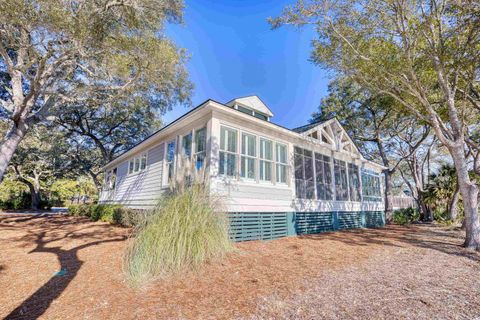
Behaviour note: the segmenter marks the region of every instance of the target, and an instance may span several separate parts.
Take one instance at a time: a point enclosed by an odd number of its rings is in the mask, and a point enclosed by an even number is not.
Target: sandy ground
[[[261,242],[257,241],[237,244],[238,250],[223,261],[212,262],[197,273],[184,274],[181,278],[155,282],[141,291],[131,289],[124,283],[122,273],[122,253],[127,242],[128,230],[99,222],[94,223],[82,218],[59,215],[0,214],[0,318],[17,319],[310,319],[480,319],[480,254],[461,248],[462,235],[461,231],[432,226],[390,227],[382,229],[367,229]]]

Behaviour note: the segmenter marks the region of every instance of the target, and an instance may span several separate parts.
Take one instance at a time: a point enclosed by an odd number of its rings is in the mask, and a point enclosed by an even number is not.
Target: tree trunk
[[[452,221],[456,221],[458,216],[458,209],[459,191],[459,187],[457,182],[456,187],[456,188],[452,197],[449,202],[448,215],[449,220]]]
[[[4,138],[0,143],[0,182],[2,182],[5,173],[7,169],[11,159],[17,148],[19,144],[23,139],[28,130],[29,126],[27,124],[25,120],[20,120],[15,122],[10,129]]]
[[[31,197],[31,209],[36,210],[40,209],[41,199],[40,190],[39,186],[25,178],[21,176],[20,176],[16,179],[26,185],[29,189]]]
[[[433,220],[433,216],[430,207],[426,204],[424,198],[423,200],[423,196],[422,191],[418,191],[417,203],[419,211],[420,216],[420,220],[426,222],[432,222]]]
[[[471,181],[469,177],[467,163],[462,145],[450,150],[455,164],[459,189],[462,197],[465,215],[465,223],[466,237],[464,245],[465,247],[473,249],[480,249],[480,222],[478,212],[478,196],[479,192],[478,187],[475,183]]]
[[[385,217],[386,223],[391,223],[393,220],[393,207],[391,199],[393,192],[392,172],[388,169],[384,171],[385,185]]]

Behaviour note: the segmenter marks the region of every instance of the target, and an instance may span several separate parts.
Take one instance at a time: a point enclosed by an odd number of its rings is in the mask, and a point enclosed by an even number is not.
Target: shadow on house
[[[103,235],[104,240],[98,238],[99,231],[98,230],[99,225],[95,225],[96,231],[86,232],[90,227],[75,229],[60,236],[55,229],[60,225],[68,223],[61,218],[56,221],[49,220],[49,224],[52,228],[52,232],[41,231],[37,233],[32,233],[18,240],[26,241],[27,239],[34,240],[36,247],[28,253],[50,253],[56,256],[60,265],[60,270],[57,272],[43,285],[9,314],[5,319],[35,319],[41,316],[49,307],[54,300],[65,290],[81,268],[83,263],[78,257],[79,251],[88,247],[110,242],[116,242],[125,240],[126,236],[116,235],[110,239],[111,234]],[[92,239],[93,241],[87,242],[71,249],[64,249],[60,246],[47,247],[48,244],[67,238],[77,238]],[[109,240],[104,238],[109,236]],[[82,231],[82,233],[77,232]]]

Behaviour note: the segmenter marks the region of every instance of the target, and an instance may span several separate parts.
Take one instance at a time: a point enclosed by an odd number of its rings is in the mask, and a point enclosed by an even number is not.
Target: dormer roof
[[[242,97],[234,99],[225,104],[233,108],[235,105],[239,105],[265,115],[269,117],[273,117],[273,113],[271,111],[263,102],[259,97],[255,95],[251,95],[251,96]]]

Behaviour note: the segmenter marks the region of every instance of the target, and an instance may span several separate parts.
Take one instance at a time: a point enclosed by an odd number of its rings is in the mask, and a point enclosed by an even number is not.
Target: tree
[[[77,172],[73,166],[69,156],[69,147],[62,135],[44,126],[38,126],[31,131],[20,144],[10,163],[15,179],[26,185],[29,189],[31,197],[31,209],[41,209],[42,197],[41,189],[52,183],[54,179],[68,176],[73,177]]]
[[[305,25],[314,24],[319,35],[313,44],[312,61],[352,79],[373,91],[390,96],[419,121],[427,123],[431,126],[437,138],[448,150],[453,159],[460,191],[464,205],[466,232],[465,247],[480,249],[480,222],[478,212],[479,185],[469,177],[469,167],[465,152],[469,138],[468,127],[478,120],[480,101],[475,94],[479,84],[480,60],[480,8],[475,1],[431,0],[408,1],[386,0],[359,1],[355,0],[316,0],[307,2],[299,1],[295,6],[287,7],[281,16],[270,21],[275,28],[283,24]]]
[[[313,114],[312,121],[325,120],[336,116],[340,122],[368,159],[373,160],[379,160],[387,169],[383,170],[385,181],[385,210],[387,222],[391,222],[393,217],[393,206],[391,202],[394,187],[393,182],[393,177],[402,161],[410,157],[422,144],[429,132],[428,127],[418,126],[413,122],[411,117],[394,111],[398,107],[398,103],[389,96],[374,94],[347,78],[338,77],[329,84],[329,95],[321,101],[319,111]],[[414,129],[415,134],[411,134],[402,139],[400,134],[406,129]],[[407,152],[403,152],[408,144],[410,148]]]
[[[137,143],[143,140],[161,125],[158,114],[160,110],[154,106],[147,106],[133,97],[120,97],[106,102],[98,103],[101,99],[93,99],[92,103],[98,104],[92,105],[66,105],[65,109],[57,118],[55,122],[67,136],[72,149],[73,160],[82,171],[90,176],[98,189],[102,186],[99,177],[100,169],[116,156],[132,147]]]
[[[1,0],[0,8],[0,117],[10,120],[10,128],[0,143],[0,182],[16,149],[29,130],[40,122],[54,118],[63,113],[65,104],[93,106],[123,96],[133,97],[140,103],[161,108],[170,107],[178,103],[187,105],[192,87],[188,81],[184,65],[187,55],[164,36],[164,23],[169,22],[181,23],[183,2],[179,0],[133,0],[127,1],[105,0],[68,1],[62,0],[28,1]]]

